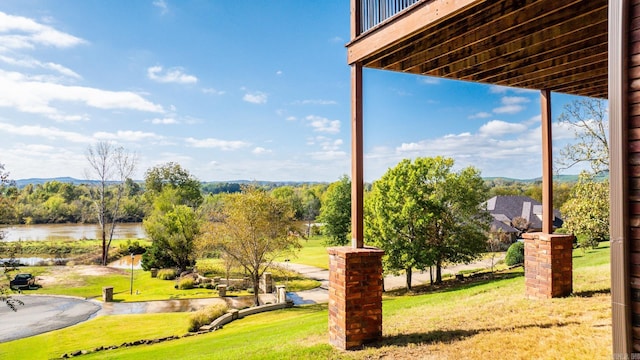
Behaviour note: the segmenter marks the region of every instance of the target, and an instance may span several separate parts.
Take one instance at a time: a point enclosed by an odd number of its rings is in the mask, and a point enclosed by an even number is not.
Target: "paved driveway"
[[[49,296],[23,296],[15,295],[14,297],[24,302],[24,306],[18,305],[18,311],[14,312],[10,309],[4,303],[0,303],[0,342],[4,342],[35,335],[62,328],[73,325],[88,319],[100,310],[100,306],[92,302],[76,298]]]

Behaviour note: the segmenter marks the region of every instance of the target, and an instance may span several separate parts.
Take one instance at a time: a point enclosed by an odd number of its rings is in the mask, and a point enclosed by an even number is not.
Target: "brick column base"
[[[382,336],[382,263],[381,259],[384,251],[373,248],[333,247],[328,249],[330,277],[329,288],[329,339],[331,344],[336,347],[347,350],[357,348],[366,343],[379,340]]]
[[[569,296],[572,292],[572,253],[574,236],[563,234],[529,233],[524,233],[525,245],[525,293],[528,298],[540,299]]]

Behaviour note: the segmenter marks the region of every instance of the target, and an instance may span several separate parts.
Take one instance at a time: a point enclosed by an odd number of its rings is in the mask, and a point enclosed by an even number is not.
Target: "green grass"
[[[142,301],[171,299],[202,298],[219,296],[217,290],[200,288],[181,290],[173,288],[176,282],[171,280],[161,280],[157,278],[151,278],[150,273],[140,270],[134,270],[133,285],[133,295],[130,294],[130,271],[125,270],[103,275],[88,275],[80,273],[81,268],[73,267],[55,267],[43,270],[39,270],[41,275],[45,276],[50,273],[63,272],[56,283],[46,285],[37,290],[29,291],[28,294],[51,294],[75,296],[86,298],[102,298],[102,287],[109,286],[114,286],[114,301]],[[249,295],[245,292],[233,292],[232,295]]]
[[[331,358],[335,351],[326,342],[326,325],[327,317],[326,306],[314,306],[272,312],[248,317],[234,322],[215,332],[168,342],[154,346],[131,348],[92,354],[85,359],[274,359],[280,359]]]
[[[285,259],[289,259],[293,263],[298,263],[313,266],[324,269],[328,269],[328,256],[326,242],[328,238],[325,236],[312,236],[308,239],[302,239],[301,241],[302,249],[294,254],[280,257],[276,261],[284,262]]]
[[[172,313],[166,314],[126,315],[102,316],[71,327],[27,338],[0,344],[0,359],[42,359],[59,358],[62,354],[84,349],[90,350],[100,346],[120,345],[124,342],[145,339],[151,339],[176,335],[181,335],[187,332],[189,313]]]
[[[215,332],[157,344],[99,352],[82,357],[89,359],[111,358],[124,359],[225,359],[233,358],[264,359],[392,358],[397,359],[430,358],[462,358],[475,359],[500,358],[551,358],[555,359],[592,358],[610,358],[611,338],[610,276],[608,263],[609,251],[608,243],[603,243],[599,248],[583,254],[581,249],[574,252],[574,295],[565,298],[546,300],[529,300],[524,297],[524,280],[522,267],[497,275],[495,279],[482,278],[459,285],[443,286],[434,290],[424,286],[409,294],[389,293],[383,297],[383,339],[375,346],[352,352],[345,352],[334,349],[328,343],[326,306],[310,306],[254,315],[232,323]],[[75,333],[79,341],[62,352],[91,348],[82,341],[94,340],[87,332],[96,327],[105,328],[104,333],[111,334],[99,317],[76,327],[52,332],[51,336],[64,332],[65,336]],[[19,342],[21,347],[42,347],[42,338],[34,337],[0,345],[0,355]],[[117,342],[139,340],[139,335],[119,335]],[[55,351],[47,352],[42,358],[60,356],[62,348],[58,346]],[[115,341],[107,334],[101,345],[109,345]],[[167,320],[157,318],[158,325]],[[148,327],[153,328],[157,325],[149,322]],[[123,330],[122,324],[115,327]],[[149,315],[139,315],[141,319]]]

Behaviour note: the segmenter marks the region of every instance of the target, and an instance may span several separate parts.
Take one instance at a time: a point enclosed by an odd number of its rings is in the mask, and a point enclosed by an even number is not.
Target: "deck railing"
[[[361,34],[371,29],[421,0],[358,0],[360,3],[360,34]]]

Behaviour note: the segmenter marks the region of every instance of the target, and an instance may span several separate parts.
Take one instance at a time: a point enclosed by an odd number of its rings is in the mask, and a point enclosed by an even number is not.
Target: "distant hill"
[[[201,182],[202,185],[213,184],[239,184],[241,185],[254,184],[271,188],[283,186],[296,186],[304,184],[312,185],[317,184],[326,184],[326,182],[302,181],[264,181],[242,180],[232,180],[230,181],[205,181]],[[15,183],[18,188],[22,188],[28,184],[37,185],[41,185],[47,182],[56,181],[64,183],[71,183],[76,185],[81,184],[94,184],[100,182],[97,180],[92,180],[78,179],[71,177],[55,177],[53,178],[32,178],[15,180]],[[144,183],[144,180],[135,180],[139,183]]]
[[[21,188],[29,184],[35,185],[39,185],[43,184],[47,182],[56,181],[64,183],[81,184],[86,184],[97,183],[97,180],[84,180],[77,179],[70,177],[58,177],[54,178],[32,178],[15,180],[15,183],[18,188]]]
[[[503,177],[482,177],[486,181],[502,181],[508,183],[524,183],[528,184],[533,183],[537,183],[542,181],[541,177],[530,179],[519,179]],[[578,181],[579,175],[553,175],[553,181],[564,183],[570,183]],[[604,174],[596,177],[596,180],[602,181],[608,178],[608,174]]]
[[[203,181],[200,183],[204,186],[211,184],[238,184],[242,185],[255,184],[262,187],[273,188],[283,186],[296,186],[305,185],[328,184],[328,182],[316,181],[270,181],[248,180],[232,180],[228,181]],[[32,178],[15,180],[16,185],[19,189],[29,184],[37,185],[52,181],[57,181],[65,183],[80,184],[94,184],[100,182],[96,180],[77,179],[72,177],[56,177],[54,178]],[[482,177],[486,181],[492,181],[497,182],[501,181],[507,183],[522,183],[529,184],[541,182],[541,177],[530,179],[518,179],[506,177]],[[553,180],[559,182],[563,183],[570,182],[578,182],[578,175],[554,175]],[[597,177],[597,179],[602,180],[608,178],[608,174]],[[139,183],[144,183],[144,180],[135,180]]]

